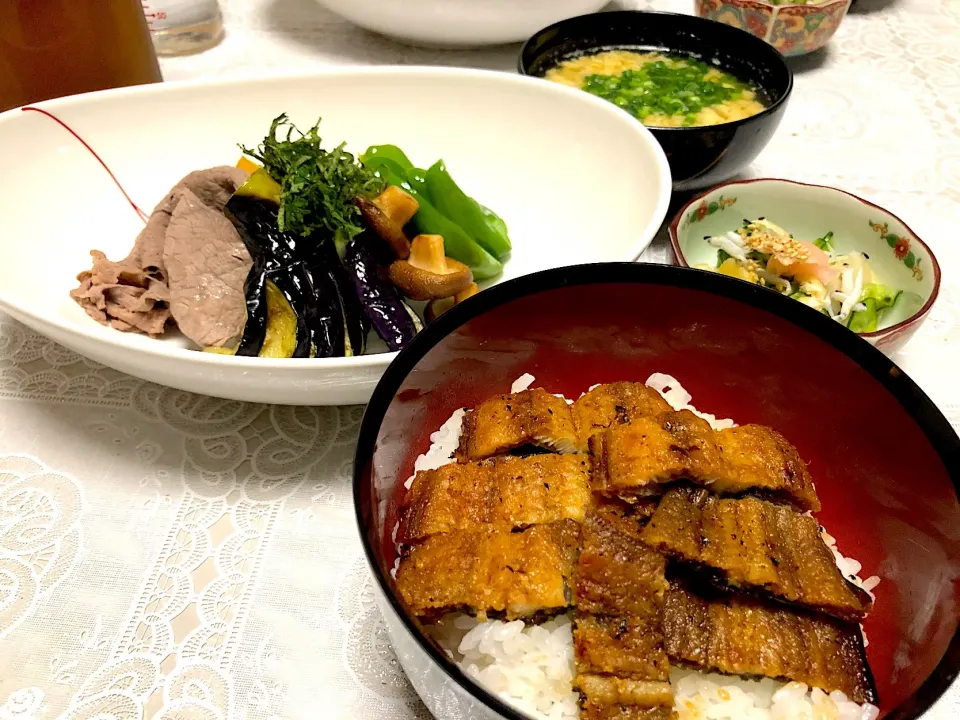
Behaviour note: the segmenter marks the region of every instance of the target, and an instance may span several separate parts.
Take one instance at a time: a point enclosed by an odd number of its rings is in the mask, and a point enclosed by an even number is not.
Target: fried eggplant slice
[[[461,439],[456,455],[458,461],[478,460],[507,453],[516,449],[531,446],[561,453],[573,453],[579,451],[577,437],[570,408],[566,401],[551,394],[539,387],[516,393],[496,396],[481,403],[464,417]]]
[[[630,423],[636,417],[654,416],[671,411],[671,407],[658,392],[641,383],[633,382],[616,382],[597,386],[590,390],[572,404],[572,413],[581,448],[586,448],[590,436],[613,425]]]
[[[418,472],[406,498],[399,536],[407,543],[414,544],[432,535],[458,530],[500,529],[505,531],[567,519],[582,520],[591,501],[588,458],[584,455],[562,455],[541,454],[525,457],[499,457],[476,462],[448,464],[438,469]]]
[[[482,620],[489,614],[514,619],[558,612],[570,606],[571,588],[580,540],[580,525],[571,519],[556,523],[534,526],[519,532],[499,531],[489,529],[475,532],[457,531],[432,536],[412,549],[401,561],[396,576],[397,589],[413,614],[423,617],[433,617],[455,610],[471,612]]]
[[[675,583],[665,594],[663,626],[667,653],[671,659],[700,669],[738,675],[755,675],[801,682],[828,692],[839,690],[858,703],[877,703],[877,694],[865,655],[861,629],[855,624],[743,596],[696,594]]]
[[[643,539],[654,548],[693,566],[716,582],[736,588],[763,593],[792,604],[800,605],[848,620],[859,620],[870,610],[872,602],[870,596],[845,579],[837,566],[833,555],[821,538],[818,522],[812,517],[800,514],[790,508],[754,498],[728,499],[719,498],[703,489],[673,488],[666,494],[643,532]]]
[[[593,466],[593,488],[603,495],[638,496],[663,494],[665,485],[680,479],[686,479],[724,495],[754,494],[791,503],[802,511],[821,509],[809,472],[796,450],[777,432],[764,426],[748,425],[714,432],[707,422],[688,411],[682,410],[651,417],[638,418],[625,425],[618,425],[592,436],[589,443]]]

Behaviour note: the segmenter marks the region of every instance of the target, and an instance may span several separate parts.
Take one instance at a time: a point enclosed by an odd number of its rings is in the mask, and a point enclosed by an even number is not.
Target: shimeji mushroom
[[[431,300],[450,297],[467,290],[473,281],[471,269],[462,263],[444,255],[444,242],[441,235],[419,235],[412,241],[409,258],[395,261],[389,267],[390,281],[408,297],[414,300]]]
[[[360,197],[356,198],[355,202],[366,222],[391,248],[400,259],[405,260],[410,256],[410,242],[402,229],[411,219],[417,211],[419,206],[416,199],[397,186],[388,186],[378,197],[371,201]]]

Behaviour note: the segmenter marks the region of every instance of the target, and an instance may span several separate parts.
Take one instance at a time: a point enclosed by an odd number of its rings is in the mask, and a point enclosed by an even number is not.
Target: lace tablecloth
[[[351,459],[362,408],[287,408],[225,402],[154,386],[88,362],[4,318],[0,337],[0,720],[12,718],[346,718],[386,720],[426,717],[387,644],[354,528],[350,494]],[[839,186],[866,196],[903,217],[933,247],[945,272],[940,299],[924,326],[897,359],[960,427],[960,291],[955,274],[960,250],[960,2],[956,0],[860,0],[825,53],[795,61],[796,89],[784,123],[750,174],[779,176]],[[168,80],[309,68],[334,63],[456,64],[513,71],[517,48],[446,52],[412,49],[349,27],[309,0],[223,0],[228,34],[222,46],[201,55],[164,61]],[[939,720],[960,717],[960,686],[927,716]],[[689,0],[633,1],[629,6],[691,11]],[[646,259],[664,259],[663,238],[646,253]]]

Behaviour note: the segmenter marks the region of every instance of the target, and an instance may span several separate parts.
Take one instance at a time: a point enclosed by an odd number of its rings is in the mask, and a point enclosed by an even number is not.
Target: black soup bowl
[[[793,75],[783,56],[771,45],[738,28],[695,16],[662,12],[614,11],[574,17],[557,23],[539,31],[524,44],[518,62],[519,73],[542,78],[553,67],[570,58],[612,49],[661,52],[693,57],[718,64],[719,68],[759,88],[759,96],[767,107],[764,111],[745,119],[713,126],[671,127],[648,127],[665,151],[671,170],[675,191],[695,190],[725,181],[747,167],[766,146],[780,123],[793,87]]]
[[[870,642],[866,650],[879,693],[881,719],[910,720],[920,717],[948,687],[960,669],[960,503],[960,441],[948,422],[912,380],[879,351],[836,322],[784,296],[736,279],[692,269],[632,263],[605,263],[548,270],[499,284],[455,306],[425,328],[386,370],[365,411],[355,456],[353,497],[361,539],[373,576],[373,593],[382,610],[387,636],[412,684],[436,718],[522,720],[519,714],[460,670],[407,609],[392,576],[398,510],[417,457],[429,449],[432,435],[456,411],[508,390],[525,372],[535,376],[534,386],[574,399],[594,384],[625,380],[644,381],[655,371],[672,375],[686,388],[698,408],[741,424],[758,423],[781,430],[809,465],[823,509],[815,515],[836,539],[840,552],[863,563],[862,577],[879,576],[876,606],[863,623]]]

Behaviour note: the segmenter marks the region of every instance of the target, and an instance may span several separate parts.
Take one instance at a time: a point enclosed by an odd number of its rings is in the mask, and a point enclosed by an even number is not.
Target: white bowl
[[[272,118],[284,111],[302,128],[322,116],[321,133],[328,147],[344,141],[357,153],[373,143],[396,143],[417,163],[428,164],[442,157],[464,190],[500,214],[508,223],[514,248],[502,279],[557,266],[637,258],[656,233],[668,209],[671,181],[665,156],[649,131],[613,105],[571,88],[511,74],[440,68],[366,68],[335,70],[308,76],[160,85],[115,90],[47,102],[41,106],[67,123],[97,151],[132,197],[142,208],[151,209],[180,177],[194,169],[234,163],[240,154],[236,143],[257,144],[264,136]],[[0,114],[0,148],[5,178],[0,225],[0,307],[34,329],[96,361],[147,380],[185,390],[238,400],[284,404],[321,405],[365,402],[394,353],[334,359],[268,359],[221,356],[189,350],[179,338],[154,339],[99,326],[69,296],[78,272],[90,267],[89,250],[96,247],[115,260],[126,256],[143,224],[94,157],[57,123],[39,113],[14,110]]]
[[[606,5],[609,0],[317,0],[321,5],[353,23],[371,31],[411,43],[441,47],[445,46],[464,47],[520,42],[542,28],[563,19],[596,11]]]
[[[840,189],[781,179],[766,178],[725,183],[690,201],[679,211],[668,228],[674,254],[680,265],[717,267],[718,252],[705,238],[735,230],[741,226],[744,218],[766,217],[798,238],[811,240],[833,231],[835,247],[839,253],[864,252],[880,282],[904,292],[896,305],[881,316],[877,330],[857,334],[890,355],[911,338],[929,314],[939,294],[941,271],[933,252],[899,217],[864,199]]]

